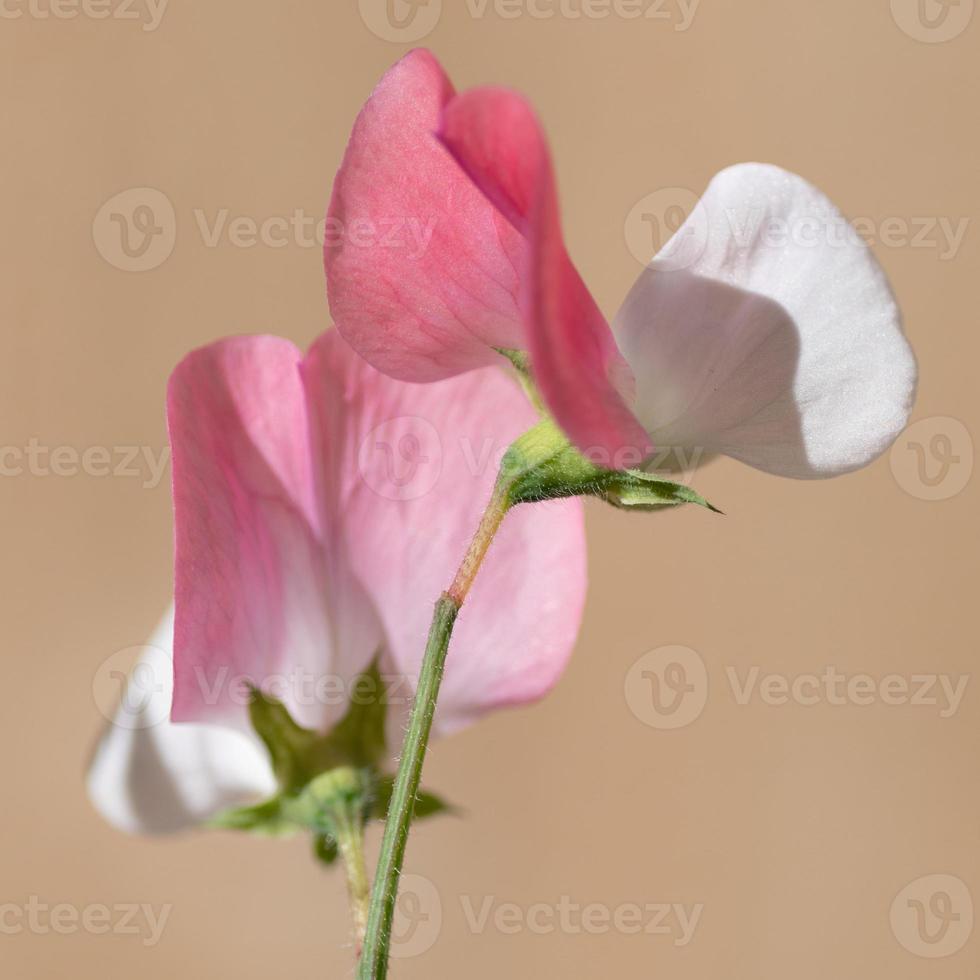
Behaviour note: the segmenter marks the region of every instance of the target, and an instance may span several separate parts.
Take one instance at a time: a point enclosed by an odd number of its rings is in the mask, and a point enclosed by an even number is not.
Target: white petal
[[[829,477],[863,467],[887,449],[905,426],[915,394],[916,366],[889,283],[871,252],[829,200],[800,177],[766,164],[741,164],[717,174],[689,219],[639,277],[613,324],[617,340],[637,379],[636,412],[657,446],[724,453],[765,471],[797,478]]]
[[[173,610],[161,623],[129,679],[114,720],[108,724],[98,744],[86,779],[90,800],[105,819],[119,829],[132,833],[167,833],[193,827],[226,808],[259,800],[272,794],[277,786],[265,750],[256,737],[215,725],[169,722],[173,686],[172,661]]]

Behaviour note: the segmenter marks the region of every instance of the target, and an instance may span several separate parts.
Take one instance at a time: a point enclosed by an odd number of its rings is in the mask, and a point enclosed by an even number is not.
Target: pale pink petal
[[[514,438],[535,423],[534,413],[514,381],[493,367],[431,384],[405,384],[386,377],[358,358],[335,332],[328,332],[311,348],[303,367],[319,455],[334,471],[323,483],[352,567],[383,621],[388,661],[415,683],[435,602],[451,582],[490,496],[501,456]],[[517,508],[508,516],[460,616],[450,653],[437,722],[441,732],[461,726],[492,708],[538,699],[556,682],[575,642],[585,590],[585,547],[581,503],[560,501]]]
[[[563,243],[555,178],[546,138],[531,106],[518,94],[497,87],[469,90],[451,101],[444,112],[440,138],[477,185],[529,242],[530,252],[522,281],[522,309],[534,377],[553,415],[579,449],[617,468],[633,464],[650,450],[646,435],[625,401],[632,396],[632,376],[617,347],[609,326],[571,261]]]
[[[176,603],[174,720],[247,725],[247,681],[282,699],[300,723],[321,729],[345,707],[318,695],[317,679],[333,674],[346,678],[368,663],[375,643],[362,621],[365,607],[337,604],[350,591],[336,578],[345,570],[331,559],[314,491],[305,396],[299,373],[300,353],[290,342],[275,337],[241,337],[223,341],[189,354],[172,375],[168,393],[168,414],[172,447],[176,536]]]
[[[369,362],[392,377],[427,382],[501,360],[490,347],[523,349],[523,333],[517,301],[518,275],[526,248],[520,237],[473,186],[435,137],[443,107],[453,94],[451,82],[429,52],[416,49],[388,71],[360,113],[335,183],[327,220],[324,256],[331,314],[342,335]]]
[[[218,725],[171,722],[173,612],[164,618],[126,684],[116,715],[106,726],[93,756],[86,779],[88,796],[101,815],[114,826],[131,834],[162,834],[192,828],[228,808],[260,801],[275,793],[276,783],[266,751],[256,737]]]
[[[637,414],[658,446],[723,453],[771,473],[800,478],[828,477],[862,467],[886,450],[906,424],[916,389],[916,364],[901,327],[901,316],[885,276],[873,255],[830,201],[803,179],[773,166],[746,163],[720,172],[687,222],[641,275],[614,322],[614,332],[637,378]]]

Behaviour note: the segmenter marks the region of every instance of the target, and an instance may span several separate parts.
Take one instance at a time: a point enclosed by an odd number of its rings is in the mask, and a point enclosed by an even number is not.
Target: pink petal
[[[515,384],[502,372],[490,367],[433,384],[405,384],[386,377],[358,358],[334,331],[319,338],[302,365],[309,395],[316,456],[326,461],[327,499],[350,565],[379,610],[389,661],[414,684],[436,599],[449,586],[488,501],[501,455],[512,441],[535,422],[534,413]],[[460,616],[450,653],[437,722],[442,732],[460,726],[495,707],[526,702],[542,696],[557,681],[575,641],[585,591],[585,546],[581,503],[560,501],[518,508],[508,516]]]
[[[502,372],[488,368],[442,382],[420,385],[395,381],[372,369],[333,331],[319,340],[300,368],[299,352],[288,342],[268,337],[237,338],[194,352],[174,371],[169,394],[177,536],[174,720],[205,720],[244,725],[246,679],[283,698],[301,723],[322,729],[344,709],[344,699],[323,702],[315,682],[327,674],[347,681],[381,649],[398,671],[415,677],[423,649],[433,602],[450,582],[487,501],[501,456],[511,442],[536,420],[518,387]],[[583,528],[580,503],[567,501],[519,510],[509,517],[460,620],[440,718],[443,729],[458,726],[490,708],[537,698],[554,684],[574,644],[585,587]]]
[[[691,217],[641,275],[617,317],[613,329],[637,377],[637,411],[657,445],[726,454],[765,471],[796,478],[830,477],[865,466],[889,447],[907,422],[916,386],[916,362],[902,330],[901,316],[886,278],[872,253],[823,193],[798,176],[765,164],[740,164],[717,174]]]
[[[649,452],[649,440],[624,399],[631,397],[632,377],[602,314],[568,256],[562,239],[555,177],[545,135],[531,107],[520,95],[500,88],[474,89],[450,101],[443,115],[440,138],[479,187],[531,244],[522,282],[521,305],[535,379],[553,415],[575,444],[597,461],[618,468],[637,464]]]
[[[517,302],[519,268],[523,265],[524,243],[464,175],[435,137],[443,107],[454,94],[450,81],[431,54],[419,49],[407,55],[386,74],[358,116],[336,183],[328,213],[324,254],[331,314],[344,339],[377,368],[402,380],[431,381],[499,361],[490,347],[523,348],[521,319]]]
[[[299,377],[300,353],[290,342],[272,337],[244,337],[225,340],[191,353],[175,370],[168,390],[168,413],[172,446],[176,540],[174,720],[246,724],[246,680],[283,699],[300,723],[321,728],[344,708],[316,695],[314,680],[332,672],[347,678],[368,663],[375,640],[365,641],[367,629],[351,629],[350,617],[363,614],[363,608],[338,607],[334,597],[347,594],[343,574],[325,545],[321,512],[315,501],[304,390]]]

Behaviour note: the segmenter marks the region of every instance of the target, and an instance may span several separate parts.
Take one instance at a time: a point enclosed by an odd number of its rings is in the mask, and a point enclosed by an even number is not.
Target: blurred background
[[[0,520],[2,524],[4,808],[0,838],[0,972],[11,977],[346,977],[353,971],[343,879],[311,862],[307,845],[202,833],[151,841],[127,838],[102,823],[84,797],[83,768],[119,687],[110,670],[130,663],[171,598],[172,539],[163,397],[168,373],[186,350],[232,332],[276,332],[305,345],[329,325],[316,229],[355,114],[384,70],[414,44],[431,46],[460,87],[495,82],[525,90],[540,109],[555,147],[569,250],[609,316],[659,242],[718,169],[737,161],[766,160],[803,174],[830,195],[874,246],[897,291],[922,371],[912,428],[870,469],[826,484],[787,482],[723,460],[697,470],[692,482],[728,516],[691,509],[644,519],[589,505],[590,594],[578,648],[561,686],[540,706],[499,715],[432,749],[426,780],[467,812],[418,826],[410,845],[392,977],[506,976],[974,980],[980,967],[972,904],[980,898],[980,684],[975,680],[978,511],[972,440],[980,407],[978,322],[980,25],[972,1],[464,0],[246,3],[236,0],[5,0],[0,15],[3,154],[0,319]],[[679,663],[690,691],[651,685]]]

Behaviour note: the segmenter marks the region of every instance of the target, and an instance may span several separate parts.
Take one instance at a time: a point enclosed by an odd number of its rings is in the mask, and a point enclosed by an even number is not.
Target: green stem
[[[509,481],[500,477],[479,528],[452,584],[437,602],[418,681],[418,685],[389,806],[372,893],[362,956],[357,971],[357,980],[384,980],[387,974],[391,930],[399,881],[417,794],[450,640],[456,617],[509,506]]]
[[[363,822],[360,814],[347,810],[342,813],[334,811],[334,828],[338,849],[345,866],[354,938],[355,958],[359,958],[363,947],[368,918],[370,891],[370,884],[365,861],[363,843]]]

